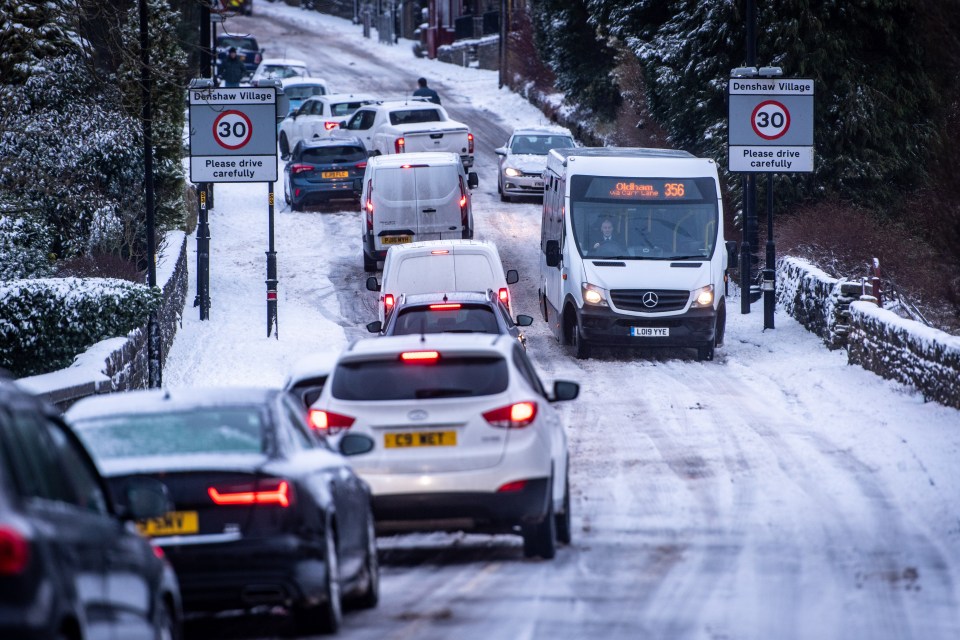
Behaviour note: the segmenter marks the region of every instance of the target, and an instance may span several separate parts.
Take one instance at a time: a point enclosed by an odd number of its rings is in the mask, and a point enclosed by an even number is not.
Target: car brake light
[[[355,164],[355,168],[359,170],[363,170],[367,167],[367,163],[366,161],[362,161]]]
[[[442,250],[431,250],[431,255],[445,255],[449,254],[449,250],[444,249]]]
[[[256,491],[252,484],[248,484],[225,487],[208,487],[208,494],[214,503],[218,505],[276,504],[286,508],[291,504],[291,491],[288,481],[280,479],[269,479],[259,483]],[[268,488],[263,488],[266,483]],[[275,483],[275,486],[268,486]]]
[[[500,300],[503,304],[508,305],[509,303],[509,290],[505,287],[499,289],[498,296]]]
[[[395,153],[403,153],[405,149],[405,139],[402,137],[398,137],[395,142]]]
[[[316,168],[312,165],[306,164],[302,164],[298,163],[291,166],[290,169],[291,173],[296,174],[309,171],[312,171]]]
[[[330,131],[339,127],[339,122],[337,121],[325,121],[324,124],[324,129],[328,131]]]
[[[25,536],[18,530],[9,526],[0,526],[0,576],[16,575],[22,573],[27,566],[30,558],[30,545]]]
[[[519,402],[486,412],[482,414],[484,418],[491,426],[500,428],[513,429],[525,427],[532,423],[536,416],[537,412],[537,404],[534,402]]]
[[[341,429],[346,429],[351,427],[355,421],[355,418],[329,411],[314,409],[310,409],[308,417],[308,421],[311,427],[319,431],[325,432],[332,428]]]
[[[416,351],[414,352],[404,352],[400,354],[400,359],[405,362],[416,362],[420,363],[435,362],[439,359],[439,353],[435,351]]]
[[[474,137],[472,133],[468,133],[467,140],[468,138],[468,152],[470,153],[474,153]]]
[[[155,544],[151,544],[152,551],[155,557],[161,560],[165,559],[165,553],[162,548]]]
[[[497,489],[497,493],[501,493],[516,492],[522,491],[526,487],[527,481],[525,480],[519,480],[517,481],[510,482],[503,485]]]
[[[389,311],[393,307],[395,300],[393,294],[384,294],[384,306],[386,311]]]
[[[452,310],[461,308],[461,303],[444,303],[442,304],[433,304],[429,305],[429,310]]]

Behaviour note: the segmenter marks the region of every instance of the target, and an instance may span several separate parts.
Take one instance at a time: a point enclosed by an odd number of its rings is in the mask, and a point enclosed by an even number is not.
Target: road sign
[[[192,182],[275,182],[278,178],[277,147],[277,87],[245,87],[241,88],[189,89],[190,170],[190,177]]]
[[[729,82],[729,122],[728,131],[729,171],[736,172],[813,172],[813,81],[805,79],[759,78],[732,78]]]

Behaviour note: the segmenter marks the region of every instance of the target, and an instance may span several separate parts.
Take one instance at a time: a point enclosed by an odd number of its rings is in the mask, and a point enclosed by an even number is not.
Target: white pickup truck
[[[474,137],[465,124],[452,120],[442,106],[424,101],[411,99],[367,105],[358,109],[342,128],[361,138],[371,155],[383,155],[406,152],[441,151],[457,153],[465,168],[469,169],[474,164]]]

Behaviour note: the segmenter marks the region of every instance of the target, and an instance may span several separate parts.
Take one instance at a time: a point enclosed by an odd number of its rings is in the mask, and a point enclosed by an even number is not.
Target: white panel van
[[[713,360],[715,346],[722,344],[725,326],[725,278],[728,265],[735,262],[736,243],[724,241],[721,193],[715,161],[675,150],[612,147],[554,149],[548,153],[541,235],[539,294],[541,312],[560,343],[570,345],[577,358],[588,357],[592,345],[693,347],[699,360]]]
[[[367,290],[380,292],[379,305],[379,319],[383,325],[387,315],[401,294],[412,294],[494,290],[507,306],[513,317],[512,302],[508,286],[518,281],[518,272],[514,270],[504,271],[496,245],[487,241],[463,240],[427,241],[391,246],[388,252],[384,264],[382,285],[372,276],[367,279]]]
[[[472,197],[470,193],[478,184],[477,173],[467,174],[458,155],[446,152],[424,152],[371,157],[365,169],[361,199],[362,248],[364,271],[376,271],[378,260],[384,260],[388,247],[423,240],[469,239],[473,237]]]

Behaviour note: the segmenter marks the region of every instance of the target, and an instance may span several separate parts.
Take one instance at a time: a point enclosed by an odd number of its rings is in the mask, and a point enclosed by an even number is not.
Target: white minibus
[[[589,357],[593,345],[693,347],[699,360],[713,360],[715,347],[723,342],[726,309],[724,284],[728,265],[735,263],[736,243],[724,241],[722,200],[716,163],[682,151],[638,148],[580,148],[551,149],[547,162],[541,236],[539,297],[542,314],[560,343],[570,345],[577,358]]]

